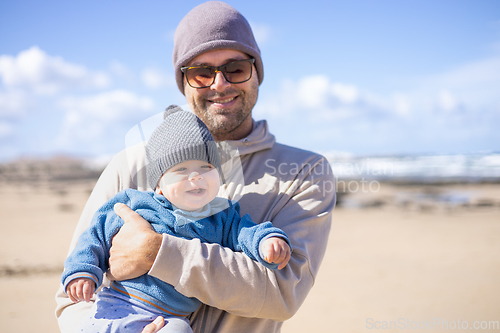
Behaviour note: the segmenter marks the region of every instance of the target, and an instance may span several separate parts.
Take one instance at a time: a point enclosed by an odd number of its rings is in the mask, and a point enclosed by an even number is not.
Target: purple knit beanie
[[[175,72],[176,81],[180,90],[184,95],[183,74],[180,69],[197,56],[205,52],[218,49],[233,49],[247,54],[255,59],[255,64],[259,82],[260,85],[263,80],[263,66],[260,52],[249,24],[245,18],[238,11],[228,4],[218,1],[210,1],[197,6],[193,9],[182,19],[177,28],[174,37],[173,63]]]

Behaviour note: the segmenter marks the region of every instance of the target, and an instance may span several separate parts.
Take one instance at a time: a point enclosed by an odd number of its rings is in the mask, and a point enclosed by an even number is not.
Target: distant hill
[[[26,158],[13,161],[8,163],[0,164],[0,181],[5,182],[56,182],[67,181],[88,180],[97,179],[102,172],[103,168],[96,168],[90,165],[86,160],[64,156],[55,156],[47,159]]]

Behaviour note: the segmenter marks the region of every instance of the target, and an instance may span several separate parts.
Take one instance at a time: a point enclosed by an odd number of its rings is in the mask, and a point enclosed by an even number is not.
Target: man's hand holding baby
[[[291,250],[287,242],[283,238],[277,237],[271,237],[263,241],[261,250],[263,257],[267,262],[272,263],[279,264],[278,269],[280,270],[285,267],[290,259],[291,255]]]
[[[86,278],[78,278],[69,282],[66,289],[66,292],[70,299],[75,303],[82,301],[89,302],[95,290],[95,283],[93,280]]]

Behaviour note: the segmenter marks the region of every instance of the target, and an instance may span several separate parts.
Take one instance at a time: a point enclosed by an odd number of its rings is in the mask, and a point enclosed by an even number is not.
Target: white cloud
[[[341,105],[346,105],[351,104],[357,101],[359,97],[359,90],[353,85],[336,82],[332,82],[326,75],[311,75],[306,76],[295,82],[289,80],[285,81],[282,87],[282,100],[288,100],[288,107],[319,109],[331,109]]]
[[[395,93],[393,96],[394,109],[396,113],[402,116],[409,116],[411,112],[411,108],[412,102],[409,97],[403,94],[399,93]]]
[[[121,80],[125,80],[127,82],[133,82],[135,78],[134,79],[134,75],[130,69],[120,62],[115,60],[114,60],[110,63],[109,68],[110,72],[116,76]]]
[[[453,70],[438,76],[438,82],[450,86],[471,86],[480,83],[496,83],[500,82],[500,57],[495,57],[493,58],[485,59],[469,63],[459,67]]]
[[[500,56],[497,56],[468,63],[446,72],[433,75],[423,79],[423,81],[418,89],[428,95],[433,94],[440,94],[444,91],[454,96],[455,104],[467,104],[470,108],[489,107],[500,100],[500,63]],[[438,100],[442,101],[442,95]]]
[[[0,55],[0,76],[5,86],[9,88],[17,87],[31,89],[34,93],[44,95],[54,95],[66,89],[75,88],[103,88],[109,86],[110,82],[109,78],[105,73],[88,71],[84,66],[70,63],[59,57],[50,56],[35,45],[29,49],[21,52],[16,56],[4,55]]]
[[[272,29],[270,25],[263,23],[249,22],[249,23],[251,27],[255,38],[258,45],[263,45],[267,43],[270,39],[272,35]]]
[[[142,71],[141,76],[142,82],[148,87],[153,89],[157,89],[161,87],[166,86],[172,85],[174,81],[173,77],[167,74],[161,70],[153,68],[147,68]]]
[[[335,96],[343,103],[347,104],[354,103],[358,98],[359,93],[357,88],[353,85],[344,84],[340,83],[334,83],[331,87],[331,93]]]
[[[85,145],[87,149],[91,149],[96,153],[106,152],[109,147],[114,145],[110,142],[122,141],[127,129],[133,126],[134,123],[142,119],[155,108],[154,102],[150,98],[138,96],[133,92],[122,90],[113,91],[82,97],[68,97],[60,101],[60,106],[65,112],[65,116],[61,133],[57,141],[59,148],[64,149],[73,149],[79,145]]]
[[[280,91],[271,95],[267,98],[262,99],[257,106],[256,115],[260,117],[273,116],[290,116],[293,112],[301,113],[305,111],[310,111],[304,116],[313,121],[344,119],[358,115],[361,110],[368,104],[374,106],[378,109],[387,109],[388,102],[380,102],[380,98],[376,98],[359,90],[355,85],[339,82],[335,82],[325,75],[308,75],[296,81],[288,80],[283,81]],[[380,107],[383,103],[384,107]],[[362,104],[366,105],[361,107]]]
[[[2,141],[18,142],[14,144],[3,144],[0,154],[0,159],[8,156],[6,148],[13,146],[9,153],[14,156],[20,152],[30,150],[31,146],[22,147],[23,143],[32,140],[24,136],[43,137],[48,152],[69,152],[83,154],[101,154],[113,152],[124,147],[124,140],[126,132],[137,123],[150,115],[156,108],[154,100],[148,96],[140,95],[127,87],[141,88],[137,80],[142,78],[149,87],[159,88],[174,83],[165,72],[151,68],[146,69],[141,77],[134,73],[124,64],[118,61],[112,61],[104,73],[93,71],[84,66],[72,63],[60,57],[54,57],[35,46],[16,55],[0,55],[0,139],[10,139]],[[110,90],[112,76],[123,89]]]
[[[443,90],[439,93],[438,100],[439,105],[444,111],[449,112],[453,111],[457,106],[457,102],[454,96],[447,90]]]
[[[460,110],[462,117],[476,117],[479,109],[483,113],[498,113],[500,102],[500,57],[494,57],[468,63],[446,72],[419,78],[413,82],[413,86],[401,92],[395,83],[394,91],[384,95],[360,89],[356,85],[343,82],[336,82],[326,75],[315,75],[305,76],[296,81],[288,80],[284,81],[279,92],[262,99],[256,110],[257,116],[278,116],[289,115],[293,112],[301,112],[309,110],[306,117],[316,122],[320,111],[325,121],[352,118],[375,120],[391,119],[405,121],[416,120],[432,122],[438,114],[442,122],[455,111]],[[406,80],[404,86],[409,86]]]
[[[309,76],[305,77],[298,82],[297,87],[297,91],[296,95],[300,104],[312,108],[319,108],[325,106],[326,100],[328,96],[329,92],[329,80],[327,76],[321,75],[316,75],[314,76]]]
[[[412,150],[419,151],[467,151],[494,147],[498,148],[498,124],[500,120],[500,56],[474,61],[441,73],[412,79],[404,78],[400,84],[394,82],[393,89],[381,94],[366,90],[352,83],[336,82],[329,75],[315,75],[305,76],[296,80],[284,80],[279,90],[271,93],[262,92],[255,113],[256,118],[267,118],[275,135],[283,142],[300,146],[307,143],[306,149],[318,149],[324,146],[340,144],[343,149],[352,149],[360,151],[374,149],[398,151]],[[308,132],[307,136],[297,136],[298,131]]]
[[[8,90],[6,91],[0,91],[0,119],[10,118],[9,119],[15,118],[18,119],[26,115],[26,110],[31,106],[31,100],[26,93],[20,90]]]
[[[131,92],[123,90],[115,90],[108,92],[100,93],[95,95],[83,97],[72,97],[64,98],[60,104],[64,109],[78,114],[80,118],[90,117],[104,121],[116,121],[127,117],[135,112],[141,112],[153,110],[154,103],[150,98],[144,97],[140,97]]]

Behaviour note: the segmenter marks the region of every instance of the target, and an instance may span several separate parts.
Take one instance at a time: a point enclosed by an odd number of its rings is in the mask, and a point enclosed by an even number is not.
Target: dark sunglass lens
[[[214,70],[209,68],[199,67],[195,67],[189,69],[186,74],[187,76],[188,81],[192,87],[205,87],[211,85],[213,81],[214,77]]]
[[[245,61],[236,61],[226,65],[224,72],[227,80],[233,83],[242,82],[246,81],[250,78],[251,74],[251,66],[252,66],[249,62]]]

